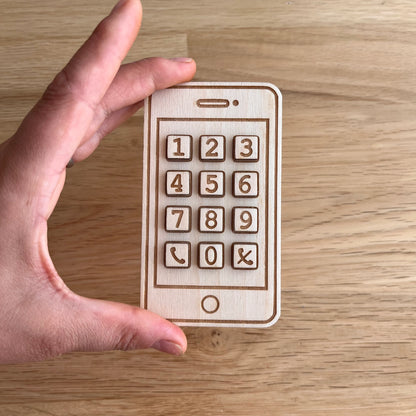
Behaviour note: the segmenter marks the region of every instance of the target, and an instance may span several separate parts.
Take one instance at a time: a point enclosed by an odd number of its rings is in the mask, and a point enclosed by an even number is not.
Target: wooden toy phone
[[[280,314],[281,120],[281,93],[275,86],[265,83],[206,83],[192,82],[157,92],[147,99],[145,103],[142,244],[140,305],[182,326],[221,326],[266,327],[276,323]]]

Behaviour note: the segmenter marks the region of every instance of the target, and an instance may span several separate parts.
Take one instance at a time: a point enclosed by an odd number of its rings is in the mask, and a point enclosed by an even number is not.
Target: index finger
[[[63,170],[82,139],[94,115],[94,111],[116,75],[122,61],[136,38],[140,25],[142,13],[141,5],[139,0],[121,0],[112,11],[97,27],[89,38],[52,82],[40,100],[26,117],[12,141],[11,146],[16,146],[17,166],[21,166],[32,175],[35,171],[42,176],[53,173],[59,173]]]

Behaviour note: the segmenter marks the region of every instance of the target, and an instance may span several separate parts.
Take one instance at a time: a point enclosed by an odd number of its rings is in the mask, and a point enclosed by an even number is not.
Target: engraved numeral
[[[214,197],[219,197],[224,196],[224,192],[225,188],[224,185],[225,173],[221,171],[201,171],[199,178],[199,192],[201,196]]]
[[[225,160],[225,136],[200,136],[200,157],[201,161],[212,161],[216,162]]]
[[[247,162],[257,162],[259,159],[259,136],[235,136],[233,140],[233,157],[235,161],[240,162],[240,161]]]
[[[212,232],[219,233],[224,231],[224,207],[215,207],[199,207],[199,232]]]
[[[219,269],[224,267],[224,244],[219,242],[203,242],[198,244],[198,264],[200,268],[204,269],[206,268]]]
[[[234,207],[233,210],[233,216],[232,214],[233,219],[232,224],[233,232],[238,233],[258,233],[258,207]]]
[[[178,160],[185,161],[190,161],[192,158],[192,136],[188,135],[168,135],[166,139],[166,158],[170,161],[174,161]]]
[[[233,177],[233,195],[236,197],[257,197],[258,195],[259,179],[258,172],[234,172]]]
[[[191,177],[192,175],[190,171],[166,171],[166,194],[169,196],[180,196],[178,197],[187,196],[191,196]]]
[[[169,232],[189,232],[191,229],[191,207],[187,206],[167,206],[165,210],[165,230]]]

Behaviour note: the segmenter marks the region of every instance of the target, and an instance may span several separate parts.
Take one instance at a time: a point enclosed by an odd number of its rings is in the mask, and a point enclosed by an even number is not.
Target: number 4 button
[[[166,171],[166,192],[167,196],[176,196],[183,197],[190,196],[192,191],[191,183],[192,177],[192,173],[189,171]]]

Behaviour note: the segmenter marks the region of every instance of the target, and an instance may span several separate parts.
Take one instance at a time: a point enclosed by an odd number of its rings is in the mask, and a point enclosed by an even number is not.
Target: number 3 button
[[[259,159],[259,136],[235,136],[233,143],[233,156],[235,161],[240,162],[238,161],[251,162],[257,162]]]

